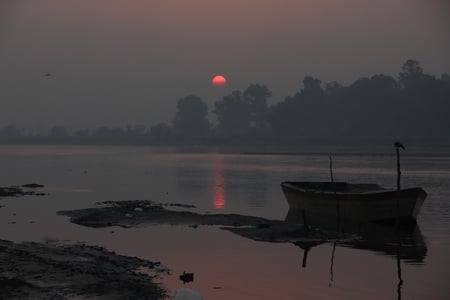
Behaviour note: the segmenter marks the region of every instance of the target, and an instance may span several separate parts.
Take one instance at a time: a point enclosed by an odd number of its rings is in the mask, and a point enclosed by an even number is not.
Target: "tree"
[[[268,126],[267,119],[268,108],[267,103],[267,99],[272,96],[271,91],[264,85],[252,84],[244,91],[243,95],[249,107],[250,119],[250,127],[254,128],[259,131],[265,130]]]
[[[75,132],[74,136],[80,139],[85,139],[89,138],[90,134],[89,135],[89,130],[87,129],[82,129],[75,131]]]
[[[0,142],[5,143],[12,142],[16,142],[23,138],[21,130],[12,125],[8,125],[3,127],[0,130]]]
[[[62,139],[66,139],[69,135],[67,129],[63,126],[55,126],[51,128],[51,130],[50,134],[53,139],[61,140]]]
[[[235,90],[230,94],[223,97],[223,100],[215,102],[215,108],[213,113],[215,113],[218,119],[218,129],[224,134],[228,136],[241,136],[245,135],[249,132],[250,124],[250,108],[249,104],[245,99],[241,91]]]
[[[186,137],[191,138],[205,137],[209,132],[210,124],[207,118],[208,111],[208,107],[206,103],[204,103],[200,97],[194,95],[190,95],[183,98],[178,101],[177,107],[177,111],[174,119],[172,123],[176,134]]]
[[[149,134],[151,139],[155,142],[166,142],[170,140],[172,136],[172,131],[170,127],[167,124],[163,123],[158,123],[150,128],[150,132]]]
[[[125,134],[124,136],[124,131],[123,129],[118,127],[114,128],[106,127],[107,126],[103,126],[98,128],[97,129],[94,136],[94,138],[98,141],[99,141],[103,143],[112,143],[114,144],[119,143],[123,143]]]
[[[144,136],[146,128],[144,125],[139,124],[137,125],[127,125],[125,132],[126,135],[130,137],[140,137]]]
[[[443,73],[441,76],[440,80],[445,83],[449,84],[450,82],[450,75],[447,73]]]
[[[339,83],[335,81],[333,81],[326,84],[325,91],[329,96],[335,97],[339,96],[342,91],[344,90],[343,86]]]
[[[310,76],[305,76],[303,80],[303,91],[301,92],[305,93],[320,92],[322,91],[321,83],[321,80],[314,78]]]
[[[293,97],[286,97],[284,101],[276,103],[269,108],[268,121],[274,134],[278,138],[289,139],[296,138],[299,132],[302,128],[302,124],[303,120],[299,118],[299,114],[303,108],[301,107],[301,103]]]
[[[275,105],[270,108],[269,122],[276,136],[292,140],[296,140],[315,137],[319,131],[323,130],[329,124],[323,120],[328,120],[327,115],[328,106],[325,102],[327,94],[321,87],[321,80],[310,76],[305,76],[303,80],[303,88],[292,97],[288,97],[282,102]]]
[[[398,79],[399,77],[399,82],[402,86],[406,88],[410,88],[416,86],[422,78],[423,76],[423,70],[421,66],[420,68],[419,62],[415,60],[409,59],[404,64],[403,63],[402,70],[399,74]]]

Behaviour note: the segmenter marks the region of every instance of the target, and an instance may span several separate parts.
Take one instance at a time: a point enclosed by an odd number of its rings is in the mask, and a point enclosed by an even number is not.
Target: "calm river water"
[[[0,238],[17,241],[31,240],[36,241],[52,238],[63,240],[81,241],[106,247],[119,253],[159,261],[171,270],[171,275],[164,275],[159,280],[173,293],[177,288],[184,287],[199,291],[205,299],[256,299],[450,299],[450,154],[409,154],[402,157],[402,187],[421,186],[428,194],[418,220],[419,226],[408,238],[413,241],[402,246],[387,243],[323,244],[311,248],[308,252],[306,266],[302,267],[305,247],[291,243],[256,242],[215,227],[156,226],[131,229],[114,228],[92,229],[71,224],[67,217],[56,215],[57,210],[91,207],[97,201],[146,199],[161,202],[195,204],[198,212],[245,214],[283,220],[289,208],[280,188],[280,182],[286,180],[316,181],[329,179],[329,154],[280,155],[242,154],[238,151],[226,153],[212,150],[206,151],[167,148],[135,147],[43,146],[0,146],[0,186],[40,183],[45,185],[46,197],[0,198]],[[335,181],[373,182],[393,188],[396,184],[395,155],[365,154],[336,155],[333,159]],[[183,271],[195,273],[195,281],[185,285],[177,278]],[[400,249],[400,265],[398,261],[395,249]]]

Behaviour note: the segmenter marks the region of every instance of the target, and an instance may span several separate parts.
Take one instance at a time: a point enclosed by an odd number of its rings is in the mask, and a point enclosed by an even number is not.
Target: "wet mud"
[[[294,242],[308,240],[319,240],[323,242],[331,241],[337,238],[342,238],[342,234],[311,227],[307,228],[301,224],[294,224],[279,220],[272,220],[264,218],[252,216],[236,214],[202,214],[190,211],[183,210],[183,211],[167,209],[166,207],[172,207],[178,205],[170,204],[160,204],[147,200],[137,200],[133,201],[113,201],[96,203],[98,207],[58,212],[58,214],[70,217],[70,221],[76,224],[89,227],[105,227],[118,226],[126,228],[147,226],[164,225],[180,225],[189,226],[195,228],[202,225],[211,225],[218,226],[222,229],[247,238],[259,241],[276,242]]]
[[[38,196],[42,196],[46,195],[45,193],[36,191],[36,189],[43,188],[44,186],[39,184],[33,183],[29,184],[25,184],[21,186],[0,187],[0,199],[7,197],[17,197],[31,195]]]
[[[152,281],[152,277],[148,273],[157,268],[158,264],[147,260],[119,255],[100,247],[81,244],[71,245],[61,245],[30,242],[16,243],[0,239],[0,299],[151,299],[163,299],[166,295],[164,289]],[[136,270],[144,268],[149,270],[146,274],[140,273]]]

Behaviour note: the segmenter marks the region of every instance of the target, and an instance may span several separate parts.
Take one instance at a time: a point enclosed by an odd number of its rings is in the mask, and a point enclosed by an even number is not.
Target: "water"
[[[224,153],[214,150],[179,151],[171,148],[130,147],[33,146],[0,146],[0,186],[6,186],[37,182],[45,185],[46,197],[1,198],[0,219],[0,238],[17,241],[29,240],[42,241],[46,238],[81,241],[104,246],[119,253],[160,261],[171,269],[171,275],[162,276],[159,280],[167,286],[173,295],[176,288],[185,287],[197,290],[207,299],[399,299],[450,299],[450,255],[450,155],[416,155],[402,156],[402,186],[421,186],[429,193],[419,217],[420,240],[426,245],[420,260],[401,260],[400,267],[403,284],[399,286],[397,258],[394,254],[369,246],[321,244],[309,250],[306,267],[302,267],[305,250],[291,243],[277,243],[255,242],[212,226],[200,227],[196,229],[180,226],[159,226],[129,229],[115,228],[90,229],[69,223],[67,217],[56,215],[55,211],[93,206],[97,201],[146,199],[163,202],[195,204],[198,212],[239,213],[283,220],[289,208],[280,188],[280,182],[286,180],[329,180],[328,155],[246,155],[231,151]],[[374,182],[393,187],[396,183],[395,157],[390,155],[336,155],[333,160],[335,181]],[[184,271],[195,273],[195,282],[185,285],[177,277]]]

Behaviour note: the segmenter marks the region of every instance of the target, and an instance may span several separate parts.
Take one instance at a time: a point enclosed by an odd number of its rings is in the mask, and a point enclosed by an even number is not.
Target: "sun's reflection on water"
[[[214,179],[214,194],[213,196],[214,208],[219,209],[224,209],[226,204],[225,186],[224,177],[224,162],[222,157],[218,157],[215,163],[214,172],[215,181]]]

